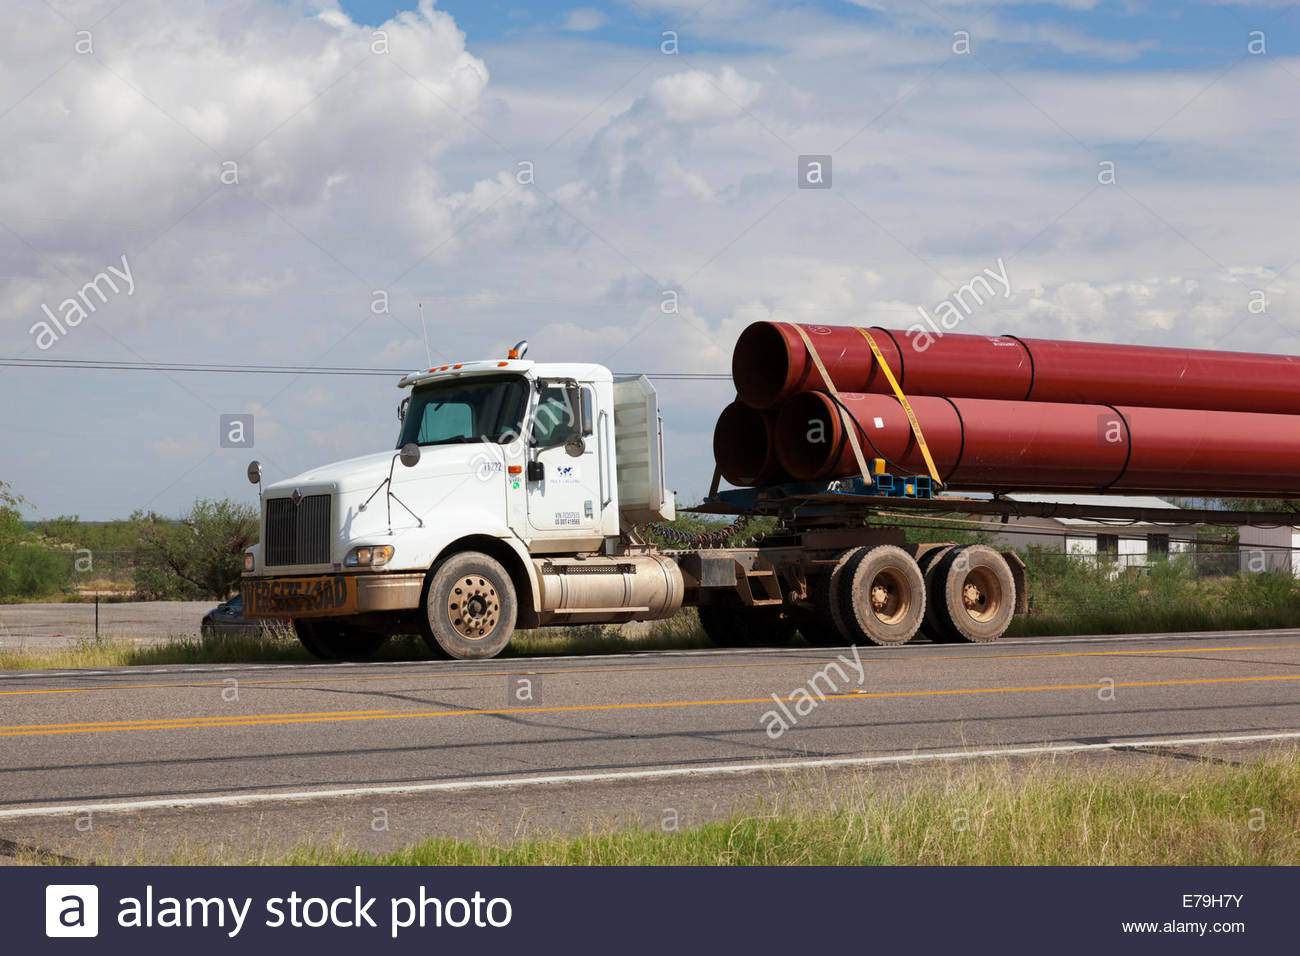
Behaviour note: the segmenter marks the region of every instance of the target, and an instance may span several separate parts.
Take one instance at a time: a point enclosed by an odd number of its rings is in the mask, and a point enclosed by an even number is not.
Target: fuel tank
[[[684,580],[678,564],[665,554],[643,554],[573,558],[549,557],[532,559],[540,584],[539,623],[544,625],[571,623],[617,623],[636,620],[656,620],[670,617],[680,609],[684,591]]]

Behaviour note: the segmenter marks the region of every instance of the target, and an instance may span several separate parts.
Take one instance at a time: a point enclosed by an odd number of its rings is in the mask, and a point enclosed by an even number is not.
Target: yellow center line
[[[379,711],[306,712],[298,714],[251,715],[240,717],[182,718],[77,724],[14,725],[0,728],[0,737],[171,729],[202,729],[219,727],[285,725],[308,723],[514,715],[785,703],[796,703],[808,697],[780,697],[774,694],[769,697],[550,706],[546,707],[449,710],[403,712]],[[868,692],[818,695],[819,700],[854,700],[1090,690],[1105,688],[1132,688],[1254,683],[1277,681],[1300,681],[1298,674],[1127,682],[1100,682],[1079,684]]]
[[[224,720],[230,718],[208,716],[174,717],[112,721],[59,723],[30,725],[0,725],[0,734],[11,731],[21,731],[32,728],[74,731],[96,729],[147,729],[155,725],[171,727],[192,726],[204,726],[215,720]],[[354,711],[327,711],[248,715],[241,719],[256,719],[272,722],[278,719],[294,719],[308,717],[325,717],[343,719],[355,716],[379,716],[399,713],[391,710],[358,710]]]
[[[296,678],[238,679],[239,684],[245,686],[268,686],[376,681],[479,678],[530,675],[546,676],[594,673],[616,673],[773,667],[814,666],[840,659],[828,656],[811,660],[800,659],[706,664],[640,665],[605,667],[590,667],[534,670],[530,669],[439,673],[406,673],[402,674]],[[861,659],[864,664],[882,662],[894,663],[987,660],[1054,659],[1134,655],[1138,656],[1292,649],[1300,648],[1300,643],[1262,645],[1229,645],[1210,647],[1165,648],[991,654],[908,655],[901,657],[870,656]],[[219,687],[229,686],[230,677],[222,681],[188,682],[162,682],[79,687],[0,690],[0,696],[71,694],[148,689]]]

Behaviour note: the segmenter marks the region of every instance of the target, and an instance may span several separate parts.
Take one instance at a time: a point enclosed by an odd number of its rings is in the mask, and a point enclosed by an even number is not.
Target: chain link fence
[[[1078,634],[1095,625],[1097,631],[1113,630],[1117,621],[1128,621],[1134,630],[1165,628],[1213,629],[1238,620],[1244,626],[1300,626],[1300,552],[1282,548],[1208,548],[1172,554],[1069,554],[1031,549],[1025,556],[1030,618],[1068,620]]]
[[[1253,547],[1227,549],[1211,548],[1163,553],[1116,554],[1112,553],[1069,553],[1032,549],[1025,555],[1026,565],[1035,565],[1051,573],[1059,574],[1081,568],[1106,573],[1110,576],[1149,574],[1153,568],[1175,568],[1195,577],[1219,577],[1246,574],[1280,573],[1300,577],[1300,549]]]

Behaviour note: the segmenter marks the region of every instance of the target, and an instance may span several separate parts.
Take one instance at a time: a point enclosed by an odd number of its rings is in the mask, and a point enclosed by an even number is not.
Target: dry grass
[[[260,636],[210,638],[186,636],[148,644],[113,638],[104,639],[80,638],[65,647],[39,651],[0,650],[0,670],[36,670],[113,667],[117,666],[303,660],[310,658],[289,627],[279,627],[267,630]]]
[[[868,779],[849,789],[799,789],[759,810],[677,833],[641,828],[593,830],[577,837],[550,836],[507,843],[436,838],[393,853],[378,854],[340,847],[304,848],[283,859],[255,861],[308,865],[980,865],[1295,865],[1300,863],[1300,752],[1292,751],[1258,758],[1243,766],[1208,761],[1103,774],[1041,762],[1021,771],[1000,762],[954,771],[942,778],[912,778],[898,786],[878,786]]]
[[[628,626],[608,625],[593,625],[542,629],[520,632],[513,637],[504,656],[540,656],[578,654],[593,654],[714,647],[713,643],[703,633],[695,609],[689,608],[669,619]]]
[[[267,629],[261,637],[204,637],[179,636],[147,645],[119,638],[80,638],[68,645],[50,650],[0,650],[0,670],[35,670],[113,667],[117,666],[313,660],[288,626]],[[502,656],[506,657],[594,654],[709,647],[713,646],[701,630],[694,610],[685,611],[671,619],[626,627],[604,625],[518,631]],[[375,657],[379,660],[413,660],[431,657],[427,648],[419,636],[401,634],[384,644]]]

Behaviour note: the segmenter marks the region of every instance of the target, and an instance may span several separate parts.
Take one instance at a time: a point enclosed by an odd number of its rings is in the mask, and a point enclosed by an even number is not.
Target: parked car
[[[249,620],[244,617],[243,599],[241,594],[237,594],[204,615],[201,624],[201,634],[205,638],[247,636],[255,637],[280,624],[289,625],[290,620]]]

